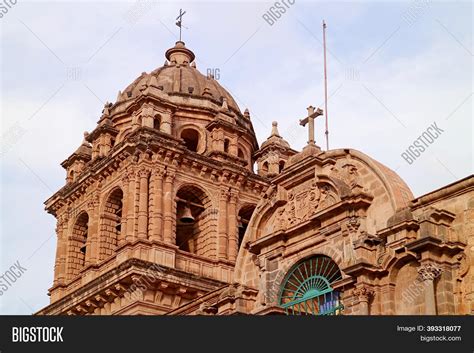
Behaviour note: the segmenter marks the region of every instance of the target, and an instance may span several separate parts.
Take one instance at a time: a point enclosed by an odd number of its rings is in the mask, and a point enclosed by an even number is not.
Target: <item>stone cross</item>
[[[323,113],[322,109],[318,108],[317,108],[315,112],[315,107],[311,106],[307,107],[308,112],[308,116],[304,119],[300,119],[300,125],[304,126],[308,123],[308,144],[312,144],[313,145],[315,144],[314,129],[314,119],[317,117],[322,115]]]

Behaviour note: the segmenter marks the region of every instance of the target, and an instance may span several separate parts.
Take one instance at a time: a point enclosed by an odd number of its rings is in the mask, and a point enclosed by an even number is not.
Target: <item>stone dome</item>
[[[175,94],[182,94],[194,97],[213,101],[218,104],[222,104],[225,99],[229,108],[237,113],[241,114],[241,111],[233,98],[228,91],[221,86],[212,76],[208,77],[199,72],[196,66],[194,53],[186,47],[184,42],[178,41],[174,47],[167,50],[165,54],[166,60],[164,66],[160,67],[149,73],[144,72],[122,92],[119,93],[119,100],[127,100],[139,96],[146,87],[151,85],[170,95]]]

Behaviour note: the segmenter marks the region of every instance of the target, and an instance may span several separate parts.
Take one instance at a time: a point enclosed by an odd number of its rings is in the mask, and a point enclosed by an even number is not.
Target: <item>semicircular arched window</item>
[[[342,313],[343,306],[340,300],[340,292],[334,288],[334,284],[338,281],[342,279],[341,271],[335,262],[330,257],[320,255],[305,260],[295,265],[286,276],[280,292],[279,305],[285,310],[288,315],[337,315]]]

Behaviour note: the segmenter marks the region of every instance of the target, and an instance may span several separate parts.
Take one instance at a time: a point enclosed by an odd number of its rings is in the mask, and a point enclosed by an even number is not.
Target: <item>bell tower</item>
[[[230,283],[245,228],[260,197],[266,191],[268,180],[252,172],[258,146],[248,110],[242,113],[230,94],[211,77],[203,76],[196,67],[195,54],[179,40],[175,46],[166,51],[165,65],[149,73],[143,73],[131,84],[118,94],[116,102],[106,104],[95,129],[85,135],[83,143],[62,165],[67,171],[66,185],[46,201],[46,210],[57,218],[57,248],[54,282],[50,290],[51,304],[39,314],[163,314],[208,292]]]
[[[278,124],[275,120],[272,124],[271,134],[262,145],[260,149],[255,153],[254,157],[256,158],[259,175],[270,178],[278,175],[282,172],[289,157],[290,157],[298,152],[292,149],[291,150],[289,143],[280,136],[278,129]]]

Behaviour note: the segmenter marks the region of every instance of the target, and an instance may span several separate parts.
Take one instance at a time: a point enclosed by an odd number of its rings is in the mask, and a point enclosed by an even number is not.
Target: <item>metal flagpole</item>
[[[323,21],[323,40],[324,62],[324,74],[325,96],[325,128],[326,146],[326,150],[329,150],[329,143],[328,118],[328,107],[327,103],[328,99],[327,90],[327,75],[326,54],[326,24],[324,20]]]

